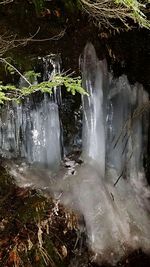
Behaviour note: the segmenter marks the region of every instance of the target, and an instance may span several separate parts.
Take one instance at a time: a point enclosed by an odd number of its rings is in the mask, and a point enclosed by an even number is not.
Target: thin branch
[[[32,84],[28,81],[24,75],[22,75],[22,73],[15,67],[11,64],[5,59],[4,58],[0,58],[0,60],[3,64],[4,63],[12,68],[25,80],[29,85],[30,86],[32,86]]]
[[[39,27],[36,32],[31,37],[19,39],[16,38],[16,34],[15,36],[9,35],[11,36],[1,35],[0,38],[0,57],[1,57],[9,50],[15,48],[19,46],[25,46],[30,42],[40,42],[53,41],[57,41],[61,39],[64,35],[66,31],[66,29],[63,30],[58,34],[54,36],[49,38],[39,39],[35,39],[35,36],[39,33],[40,29],[40,27]]]
[[[49,38],[41,39],[34,39],[32,38],[28,39],[28,41],[33,42],[40,42],[51,41],[55,41],[59,40],[65,35],[66,29],[62,30],[59,34]]]
[[[3,1],[0,1],[0,5],[5,5],[13,2],[15,0],[7,0]]]
[[[56,41],[61,39],[64,35],[66,31],[66,29],[63,30],[58,34],[54,36],[49,38],[39,39],[34,39],[34,38],[38,33],[40,31],[40,27],[39,27],[36,33],[30,37],[29,38],[19,39],[15,39],[14,42],[18,43],[16,42],[21,43],[19,42],[27,44],[29,42],[39,42],[52,41]]]

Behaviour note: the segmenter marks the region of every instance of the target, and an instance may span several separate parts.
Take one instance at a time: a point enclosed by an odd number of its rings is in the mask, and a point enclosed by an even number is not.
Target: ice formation
[[[97,58],[93,46],[89,50],[86,46],[85,51],[85,55],[84,59],[82,63],[83,82],[83,86],[87,91],[89,93],[89,97],[83,97],[83,139],[83,156],[85,161],[93,160],[96,164],[101,165],[101,173],[104,177],[105,167],[105,135],[103,109],[103,74],[101,70],[101,65]]]
[[[147,145],[147,124],[146,115],[141,113],[148,101],[148,96],[141,84],[130,85],[125,75],[115,79],[108,73],[106,61],[99,61],[94,48],[92,44],[87,44],[85,48],[81,64],[83,86],[89,94],[89,96],[84,95],[82,99],[83,107],[83,141],[82,156],[84,163],[78,166],[66,174],[66,167],[59,170],[54,181],[50,181],[51,172],[39,166],[39,168],[29,168],[25,165],[20,167],[16,166],[10,164],[10,171],[19,181],[21,186],[35,185],[36,188],[42,188],[54,193],[63,203],[72,207],[77,210],[84,216],[87,232],[89,247],[95,254],[95,260],[99,262],[107,262],[114,264],[129,252],[140,248],[145,252],[150,252],[150,190],[145,177],[143,165],[143,158],[144,150]],[[27,102],[22,105],[13,105],[2,111],[1,118],[0,133],[0,153],[4,155],[6,152],[15,157],[19,156],[27,158],[29,162],[38,162],[50,166],[58,165],[61,157],[60,140],[60,127],[57,102],[55,92],[52,99],[45,97],[42,102],[36,104],[36,106],[32,106]]]
[[[59,118],[58,105],[61,101],[61,90],[59,87],[58,89],[54,88],[54,92],[52,96],[45,94],[43,99],[35,104],[33,98],[35,97],[30,97],[30,99],[26,99],[22,104],[11,103],[1,109],[0,126],[0,153],[3,157],[12,158],[25,158],[27,162],[32,163],[40,163],[46,167],[55,168],[59,165],[61,158],[60,131],[60,123]],[[49,76],[55,73],[60,71],[60,67],[57,56],[55,61],[54,56],[43,59],[46,65],[45,69],[45,73],[43,79],[45,80],[50,78]],[[47,64],[53,64],[53,71],[49,73]],[[23,81],[21,81],[22,86]]]
[[[83,86],[89,94],[89,96],[83,96],[83,145],[82,158],[84,162],[81,166],[76,167],[75,175],[65,175],[61,181],[59,181],[54,191],[58,191],[57,197],[61,195],[61,200],[65,205],[69,205],[80,212],[84,217],[87,232],[87,236],[90,249],[94,252],[96,261],[100,263],[107,262],[113,265],[129,253],[140,248],[145,252],[150,253],[150,247],[150,190],[145,177],[143,165],[143,158],[144,148],[147,144],[146,123],[144,120],[145,113],[141,115],[141,112],[148,102],[148,96],[141,85],[137,83],[133,86],[130,85],[125,75],[115,79],[107,72],[106,61],[99,61],[94,48],[91,44],[87,44],[84,50],[83,58],[81,63],[82,69]]]
[[[113,80],[110,74],[106,74],[106,62],[97,60],[95,49],[91,44],[87,44],[84,51],[82,65],[83,85],[89,94],[89,97],[83,95],[83,112],[84,116],[83,125],[83,158],[85,163],[78,171],[77,178],[81,185],[76,184],[73,190],[75,195],[78,200],[78,207],[84,216],[86,224],[89,242],[90,246],[97,256],[97,260],[113,263],[118,260],[129,251],[140,248],[147,252],[150,251],[150,231],[149,202],[150,192],[145,177],[143,166],[143,153],[146,137],[143,138],[143,116],[139,114],[142,108],[148,101],[148,96],[141,85],[137,84],[131,87],[125,75]],[[109,84],[105,79],[109,77]]]

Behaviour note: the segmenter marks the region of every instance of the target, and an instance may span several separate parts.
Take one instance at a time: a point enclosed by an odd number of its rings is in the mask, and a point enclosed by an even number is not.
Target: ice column
[[[84,55],[83,60],[81,63],[83,83],[83,86],[87,92],[88,92],[89,96],[82,96],[83,110],[83,157],[86,162],[94,161],[98,167],[102,175],[104,175],[105,169],[105,131],[104,127],[103,106],[103,69],[101,64],[98,60],[95,51],[94,47],[90,43],[86,45],[84,51]]]
[[[148,211],[149,207],[150,189],[146,182],[143,166],[143,153],[146,134],[143,142],[143,135],[146,131],[143,126],[143,115],[141,112],[148,101],[148,97],[141,85],[137,84],[133,86],[130,85],[126,76],[124,75],[116,79],[107,74],[105,62],[98,61],[94,48],[91,44],[87,44],[84,50],[83,59],[81,63],[82,68],[83,86],[89,94],[89,96],[83,96],[83,154],[84,164],[79,169],[75,178],[77,181],[73,188],[75,199],[77,199],[78,207],[84,217],[87,229],[88,239],[90,247],[95,253],[97,257],[97,261],[114,263],[131,251],[141,248],[146,252],[150,252],[150,219]]]

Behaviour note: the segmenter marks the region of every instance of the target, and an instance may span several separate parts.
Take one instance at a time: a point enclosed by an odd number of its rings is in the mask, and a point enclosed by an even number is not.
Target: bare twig
[[[40,28],[38,28],[37,32],[35,34],[28,38],[22,39],[15,39],[14,42],[19,43],[21,42],[21,44],[25,45],[29,42],[41,42],[52,41],[56,41],[61,39],[64,35],[66,31],[66,29],[63,30],[58,34],[52,37],[48,38],[40,39],[36,39],[34,38],[38,33],[40,30]]]
[[[26,78],[22,73],[21,75],[21,72],[15,67],[11,64],[5,59],[4,58],[0,58],[0,61],[5,64],[9,66],[15,70],[25,81],[30,85],[28,86],[32,86],[32,85]]]
[[[49,38],[39,39],[35,39],[35,36],[39,33],[40,29],[39,27],[35,34],[34,33],[31,37],[19,39],[16,38],[16,34],[15,36],[6,34],[4,35],[0,35],[0,57],[1,57],[9,50],[13,48],[15,48],[19,46],[25,46],[30,42],[38,42],[55,41],[60,40],[64,35],[66,31],[66,29],[62,30],[59,34]]]
[[[5,5],[10,3],[14,1],[15,0],[6,0],[4,1],[0,1],[0,5]]]

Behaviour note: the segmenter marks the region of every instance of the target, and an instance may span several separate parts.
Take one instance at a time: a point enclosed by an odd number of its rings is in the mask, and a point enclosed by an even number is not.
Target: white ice
[[[78,183],[73,187],[75,198],[78,199],[78,208],[84,216],[87,228],[89,245],[96,254],[98,262],[107,261],[113,264],[130,251],[141,248],[146,252],[150,252],[150,218],[149,214],[150,196],[150,190],[147,184],[144,172],[143,163],[144,139],[142,133],[144,132],[142,115],[136,117],[137,110],[148,101],[148,96],[141,85],[137,84],[130,86],[126,76],[123,75],[117,79],[113,79],[109,76],[109,85],[104,79],[110,75],[106,75],[106,71],[105,62],[99,62],[94,48],[91,44],[87,44],[84,50],[82,66],[83,84],[84,88],[88,91],[89,97],[83,95],[83,112],[84,116],[83,125],[83,158],[86,163],[78,171],[77,177]],[[104,86],[108,84],[107,88]]]
[[[143,157],[147,143],[147,122],[145,113],[141,115],[141,112],[148,101],[148,95],[140,84],[130,85],[128,80],[125,75],[115,79],[107,72],[106,61],[99,61],[94,48],[91,44],[87,44],[84,51],[83,59],[81,63],[82,68],[83,86],[88,92],[90,96],[83,96],[83,145],[82,158],[85,162],[80,166],[76,166],[75,175],[66,174],[65,168],[62,168],[52,183],[50,178],[51,174],[43,170],[23,168],[18,171],[17,167],[10,167],[12,174],[26,184],[29,178],[36,187],[46,188],[57,197],[66,205],[70,206],[81,213],[84,217],[87,231],[87,239],[90,249],[94,252],[96,261],[100,263],[105,261],[114,264],[131,251],[141,248],[145,253],[150,253],[150,189],[146,180],[143,165]],[[32,122],[32,131],[31,135],[26,135],[30,138],[24,142],[22,150],[33,157],[35,161],[42,162],[53,162],[54,157],[56,162],[60,160],[59,127],[58,111],[55,104],[43,103],[31,112],[23,112],[22,107],[18,107],[16,119],[12,115],[15,109],[10,109],[10,111],[2,114],[1,119],[5,121],[7,116],[8,125],[1,126],[1,143],[0,147],[7,151],[12,147],[21,147],[16,138],[19,134],[19,127],[15,125],[16,120],[18,126],[23,117],[24,123],[22,129],[28,131],[31,127],[30,123]]]

